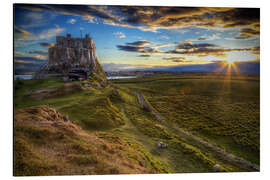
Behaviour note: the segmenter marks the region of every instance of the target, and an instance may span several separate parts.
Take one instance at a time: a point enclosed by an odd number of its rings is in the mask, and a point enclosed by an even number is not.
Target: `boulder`
[[[219,172],[220,170],[220,165],[219,164],[215,164],[213,167],[214,172]]]
[[[167,148],[168,146],[168,144],[162,142],[158,142],[157,145],[158,148]]]
[[[64,115],[63,118],[63,119],[65,122],[69,122],[69,118],[68,115]]]

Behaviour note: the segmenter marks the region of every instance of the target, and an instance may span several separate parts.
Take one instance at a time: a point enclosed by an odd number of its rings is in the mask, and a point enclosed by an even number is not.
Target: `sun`
[[[227,58],[226,63],[230,65],[234,64],[234,60],[230,59],[228,59]]]

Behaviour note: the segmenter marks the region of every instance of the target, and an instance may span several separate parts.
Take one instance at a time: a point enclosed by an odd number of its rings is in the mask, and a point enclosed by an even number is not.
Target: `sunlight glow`
[[[234,60],[232,59],[228,59],[227,58],[226,63],[230,64],[228,65],[234,64]]]

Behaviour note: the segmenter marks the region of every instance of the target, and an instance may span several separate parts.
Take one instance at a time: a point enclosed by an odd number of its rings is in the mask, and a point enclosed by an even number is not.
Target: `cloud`
[[[37,41],[44,40],[48,40],[60,34],[65,31],[65,29],[60,27],[57,25],[55,25],[55,28],[52,28],[44,30],[37,34],[34,34],[22,29],[17,27],[18,26],[14,26],[14,46],[17,47],[22,47],[37,43]]]
[[[120,50],[130,52],[138,52],[142,54],[142,55],[146,55],[162,53],[162,52],[158,50],[159,48],[171,46],[176,45],[172,43],[170,43],[160,44],[152,46],[149,46],[155,44],[152,42],[150,42],[146,40],[139,40],[141,41],[137,41],[129,43],[125,43],[125,45],[117,45],[118,50]],[[147,57],[145,56],[139,56],[142,57]]]
[[[35,61],[39,62],[42,61],[46,61],[47,59],[47,57],[46,56],[38,55],[32,55],[34,56],[29,55],[17,56],[16,55],[15,53],[14,59],[20,60],[31,61]]]
[[[139,57],[151,57],[151,55],[147,54],[143,54],[139,55]]]
[[[151,46],[146,46],[154,43],[143,40],[142,41],[138,41],[130,43],[126,43],[125,45],[116,45],[119,50],[130,52],[134,52],[141,53],[139,57],[143,57],[154,54],[159,55],[165,55],[163,54],[170,55],[184,55],[191,56],[204,57],[208,56],[223,57],[221,58],[227,57],[227,53],[232,52],[250,51],[254,54],[258,54],[259,52],[258,47],[248,48],[224,48],[219,46],[215,44],[207,43],[199,43],[193,44],[192,41],[187,41],[181,42],[177,44],[173,43],[162,44]],[[159,50],[159,48],[164,47],[168,47],[171,46],[176,46],[175,48],[171,50],[163,51]]]
[[[186,42],[179,43],[177,47],[175,49],[164,52],[161,53],[168,54],[173,54],[171,55],[178,54],[192,56],[204,57],[208,56],[223,57],[227,57],[227,53],[229,52],[233,52],[250,51],[254,53],[258,52],[258,48],[252,47],[254,48],[225,48],[218,46],[214,44],[205,43],[195,44],[189,41],[184,41]]]
[[[145,46],[153,44],[153,42],[149,42],[145,40],[138,40],[140,41],[136,41],[131,43],[125,43],[125,45],[117,45],[118,50],[126,51],[131,52],[141,52],[147,48]]]
[[[31,11],[27,11],[15,8],[14,14],[15,16],[15,24],[19,27],[25,29],[34,28],[43,26],[47,24],[54,18],[53,13],[47,14],[46,13],[46,17],[44,12]]]
[[[32,61],[28,61],[17,59],[14,60],[15,63],[28,64],[37,64],[37,63]]]
[[[189,41],[209,41],[213,40],[220,39],[219,35],[217,34],[213,34],[210,36],[203,36],[196,39],[192,39]]]
[[[33,51],[29,51],[29,54],[38,54],[43,56],[47,56],[48,55],[48,51],[46,50],[31,50]]]
[[[126,45],[117,45],[118,50],[132,52],[139,52],[143,50],[145,48],[143,47],[134,46]]]
[[[199,41],[206,40],[208,39],[203,37],[202,37],[200,38],[195,39]]]
[[[24,52],[16,51],[14,52],[14,56],[26,56],[26,54]]]
[[[113,33],[114,36],[120,39],[122,39],[126,37],[124,33],[120,32],[115,32],[117,33]]]
[[[260,35],[260,25],[258,24],[256,24],[251,27],[253,28],[248,27],[250,28],[241,28],[239,33],[238,36],[234,37],[225,38],[225,39],[230,40],[252,40],[258,38]]]
[[[54,43],[41,42],[40,44],[39,42],[40,46],[48,48],[49,47],[54,47]]]
[[[260,54],[260,46],[256,46],[252,48],[251,53],[256,54]]]
[[[66,30],[63,28],[61,28],[57,25],[55,25],[55,28],[51,28],[43,31],[37,35],[37,39],[41,40],[44,39],[49,39],[58,35],[59,34],[60,34]]]
[[[162,36],[161,37],[160,35],[159,40],[169,40],[171,38],[165,35]]]
[[[223,57],[227,57],[227,54],[225,53],[237,51],[239,52],[242,51],[250,51],[253,49],[251,48],[236,48],[232,49],[218,48],[208,48],[203,47],[201,48],[190,49],[186,49],[183,51],[178,51],[178,49],[170,50],[172,51],[168,51],[165,53],[172,54],[179,54],[193,56],[203,57],[210,56]]]
[[[257,37],[259,37],[260,33],[260,29],[255,28],[257,29],[247,28],[242,28],[240,32],[240,36],[234,38],[240,40],[253,39]]]
[[[184,57],[165,57],[162,59],[169,61],[176,62],[180,63],[178,62],[189,62],[191,61],[186,61],[186,58]]]
[[[197,44],[193,44],[190,42],[182,42],[184,43],[179,43],[177,47],[178,50],[192,50],[200,48],[206,48],[213,47],[217,47],[217,45],[213,44],[205,43]]]
[[[60,27],[57,25],[55,25],[55,28],[52,28],[44,30],[37,34],[34,34],[22,29],[20,29],[15,26],[15,40],[32,40],[32,41],[36,40],[49,39],[56,36],[57,35],[65,31],[65,29]]]
[[[67,23],[71,24],[75,24],[76,23],[76,19],[72,18],[68,20]]]
[[[15,24],[14,29],[14,38],[17,40],[29,40],[32,35],[33,37],[33,34],[27,31],[20,28],[18,28]]]
[[[105,24],[130,28],[137,28],[144,31],[155,31],[159,29],[185,28],[190,27],[213,28],[232,28],[237,27],[250,26],[254,29],[254,25],[259,23],[260,19],[260,8],[225,8],[203,7],[175,7],[137,6],[96,6],[92,5],[88,6],[82,5],[37,5],[24,4],[15,6],[18,7],[39,11],[43,10],[57,12],[63,14],[68,14],[82,17],[84,19],[92,23],[95,23],[97,19]]]
[[[130,43],[126,43],[127,45],[137,47],[142,47],[153,44],[153,42],[149,42],[145,40],[141,40],[134,42]]]

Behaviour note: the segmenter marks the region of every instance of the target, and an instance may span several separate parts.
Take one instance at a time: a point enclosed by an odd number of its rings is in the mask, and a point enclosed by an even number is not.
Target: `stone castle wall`
[[[78,48],[84,48],[89,49],[93,48],[93,39],[89,37],[88,33],[85,37],[86,38],[72,38],[70,34],[66,34],[68,35],[66,37],[62,36],[57,36],[56,39],[56,46],[61,47]]]
[[[51,71],[62,73],[68,72],[71,68],[90,68],[89,71],[94,71],[97,63],[96,62],[96,51],[93,39],[88,36],[90,35],[86,35],[85,38],[72,38],[70,34],[66,34],[68,35],[65,37],[61,36],[57,36],[56,39],[56,45],[53,47],[49,48],[48,55],[48,65]]]

